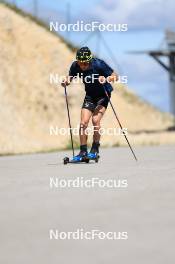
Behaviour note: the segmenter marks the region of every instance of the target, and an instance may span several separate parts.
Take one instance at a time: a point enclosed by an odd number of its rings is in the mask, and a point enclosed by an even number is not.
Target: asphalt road
[[[174,246],[175,242],[175,146],[167,146],[163,147],[145,147],[135,148],[139,161],[135,162],[128,148],[101,149],[101,159],[99,163],[67,165],[62,165],[62,159],[66,154],[63,152],[57,153],[0,157],[0,263],[5,264],[90,264],[170,264],[174,264],[175,258]],[[80,239],[59,239],[56,235],[50,240],[51,231],[66,234],[82,228],[82,232],[100,230],[106,234],[110,231],[121,235],[123,239],[110,240],[106,239],[101,240],[96,236],[94,240]],[[101,184],[111,179],[123,185],[117,188],[100,188],[97,184],[93,187],[75,188],[77,187],[63,188],[50,185],[50,179],[63,185],[73,183],[69,180],[81,179],[83,183],[94,178],[103,180]]]

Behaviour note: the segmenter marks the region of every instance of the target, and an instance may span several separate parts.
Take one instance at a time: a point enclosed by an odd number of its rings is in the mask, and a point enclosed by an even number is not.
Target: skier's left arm
[[[117,82],[119,78],[117,73],[113,72],[112,73],[112,74],[106,77],[104,76],[99,76],[99,82],[105,82],[103,81],[113,82]]]
[[[104,82],[105,80],[109,82],[114,82],[118,81],[119,78],[117,73],[115,72],[114,71],[109,65],[102,60],[100,62],[100,70],[99,83],[100,81]]]

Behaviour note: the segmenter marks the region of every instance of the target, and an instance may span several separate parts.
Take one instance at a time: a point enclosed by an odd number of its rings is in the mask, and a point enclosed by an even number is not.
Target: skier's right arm
[[[70,85],[70,84],[74,77],[78,76],[77,75],[76,61],[74,61],[71,66],[69,71],[69,75],[65,77],[62,81],[62,83],[61,83],[64,88],[65,84],[66,86]]]

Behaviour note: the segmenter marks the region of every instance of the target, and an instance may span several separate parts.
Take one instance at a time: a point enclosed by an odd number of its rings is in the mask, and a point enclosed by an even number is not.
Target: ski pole
[[[123,128],[121,123],[114,108],[109,96],[104,86],[104,90],[106,95],[108,99],[114,114],[117,120],[119,125],[123,132]],[[137,158],[132,148],[126,135],[124,134],[126,140],[133,155],[136,161],[137,161]]]
[[[73,140],[72,129],[70,117],[70,113],[69,108],[68,99],[66,85],[64,85],[64,90],[65,94],[66,104],[67,109],[68,119],[70,131],[71,144],[73,156],[74,158],[74,147]]]

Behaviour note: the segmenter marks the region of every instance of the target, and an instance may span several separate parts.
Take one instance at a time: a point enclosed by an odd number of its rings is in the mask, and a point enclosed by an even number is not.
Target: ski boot
[[[99,154],[99,148],[100,144],[95,142],[93,142],[91,149],[87,156],[89,160],[93,160],[97,163],[100,157]]]
[[[87,153],[88,155],[87,151],[83,151],[81,150],[79,154],[73,157],[72,162],[76,162],[74,163],[79,162],[84,162],[88,163],[89,161],[88,157],[87,159]]]

